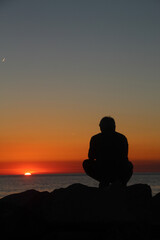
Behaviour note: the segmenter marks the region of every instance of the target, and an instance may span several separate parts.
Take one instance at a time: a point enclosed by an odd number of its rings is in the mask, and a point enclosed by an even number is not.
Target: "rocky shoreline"
[[[1,236],[5,239],[10,239],[14,238],[19,239],[67,239],[95,239],[99,238],[104,239],[160,239],[160,193],[159,193],[153,197],[150,186],[146,184],[137,184],[126,187],[119,185],[113,185],[108,188],[101,189],[87,186],[78,183],[68,186],[70,187],[57,189],[52,192],[40,192],[32,189],[21,193],[9,195],[1,199],[0,200],[0,216]]]

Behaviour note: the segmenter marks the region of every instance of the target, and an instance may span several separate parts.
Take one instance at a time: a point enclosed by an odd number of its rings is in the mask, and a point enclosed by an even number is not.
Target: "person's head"
[[[115,120],[111,117],[103,117],[101,120],[99,125],[102,133],[108,132],[106,133],[110,132],[114,132],[116,127],[115,122]]]

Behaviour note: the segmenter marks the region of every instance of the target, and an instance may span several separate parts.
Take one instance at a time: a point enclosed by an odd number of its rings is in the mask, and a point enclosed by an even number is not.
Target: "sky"
[[[112,116],[116,122],[116,130],[127,137],[129,145],[129,159],[134,163],[135,171],[160,171],[160,79],[160,0],[154,0],[32,0],[0,1],[0,127],[0,174],[22,174],[26,171],[37,173],[82,172],[82,161],[87,158],[90,138],[99,132],[99,122],[103,116]]]

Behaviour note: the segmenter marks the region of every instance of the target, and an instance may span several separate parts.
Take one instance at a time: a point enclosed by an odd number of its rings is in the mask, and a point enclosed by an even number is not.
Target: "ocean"
[[[15,193],[19,193],[30,189],[34,189],[40,191],[47,191],[51,192],[55,189],[64,188],[72,184],[76,183],[80,183],[89,186],[98,187],[98,182],[92,179],[86,175],[84,174],[51,174],[49,175],[34,175],[30,176],[16,175],[1,175],[0,178],[0,198]],[[147,184],[151,186],[153,196],[160,192],[160,173],[134,173],[127,185],[129,186],[130,185],[140,183]]]

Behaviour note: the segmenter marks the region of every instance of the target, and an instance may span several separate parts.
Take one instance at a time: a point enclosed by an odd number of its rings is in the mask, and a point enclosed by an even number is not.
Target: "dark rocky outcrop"
[[[138,184],[126,187],[119,185],[113,185],[108,188],[101,189],[90,187],[80,184],[73,184],[66,188],[57,189],[52,192],[41,192],[34,190],[30,190],[20,193],[10,195],[0,199],[0,216],[1,236],[3,235],[5,240],[14,238],[21,239],[86,239],[90,238],[95,239],[99,238],[104,239],[160,239],[160,235],[158,229],[160,225],[159,217],[160,215],[160,193],[153,197],[152,196],[150,186],[143,184]]]

